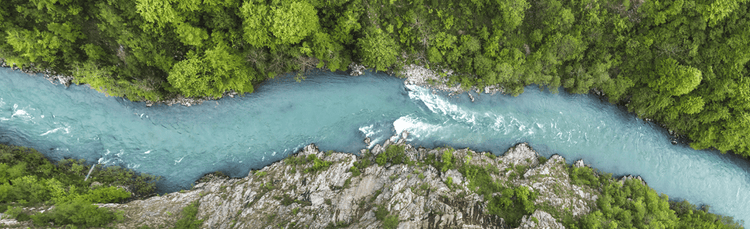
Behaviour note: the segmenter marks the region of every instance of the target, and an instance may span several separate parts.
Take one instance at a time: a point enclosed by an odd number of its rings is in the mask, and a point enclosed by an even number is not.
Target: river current
[[[320,149],[355,153],[367,147],[362,140],[369,136],[375,144],[403,131],[409,131],[408,141],[415,146],[433,147],[446,145],[461,148],[465,147],[500,154],[516,143],[527,142],[544,156],[559,154],[571,162],[580,159],[602,171],[620,175],[634,174],[642,176],[652,188],[675,199],[685,199],[695,204],[709,204],[712,212],[735,217],[740,220],[750,221],[750,167],[746,160],[712,151],[696,151],[683,144],[672,145],[666,131],[594,96],[569,94],[562,91],[557,95],[530,85],[521,96],[474,94],[475,102],[471,102],[466,94],[453,96],[422,87],[403,84],[403,80],[381,73],[369,73],[356,77],[330,72],[315,73],[300,83],[283,77],[265,82],[252,94],[211,101],[189,107],[158,105],[147,107],[144,103],[106,96],[86,86],[65,86],[51,84],[42,77],[2,68],[0,72],[0,143],[33,147],[54,160],[65,158],[83,158],[90,162],[121,166],[164,177],[157,187],[164,192],[189,189],[192,183],[205,173],[220,171],[235,177],[246,176],[250,169],[257,169],[284,158],[310,143],[316,143]]]

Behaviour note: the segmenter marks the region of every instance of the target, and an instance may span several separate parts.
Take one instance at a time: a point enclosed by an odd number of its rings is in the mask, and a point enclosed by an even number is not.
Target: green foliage
[[[175,64],[168,77],[169,82],[184,95],[189,96],[206,96],[219,97],[225,92],[231,90],[241,93],[252,92],[254,89],[251,81],[255,78],[255,73],[251,69],[246,67],[244,59],[233,51],[225,43],[220,43],[212,49],[206,50],[203,56],[201,57],[194,53],[189,54],[189,58]]]
[[[153,175],[145,174],[138,174],[131,170],[117,166],[109,166],[104,168],[96,167],[92,173],[90,180],[96,181],[105,184],[110,184],[116,186],[124,186],[131,190],[134,197],[144,197],[149,195],[156,191],[156,183],[162,178]]]
[[[600,183],[599,178],[596,177],[596,173],[592,168],[586,167],[579,167],[571,166],[568,171],[568,173],[572,183],[576,185],[584,185],[594,187],[599,187]]]
[[[572,179],[582,185],[601,190],[602,194],[597,200],[597,210],[581,217],[576,220],[566,222],[566,228],[743,228],[730,217],[724,217],[708,213],[708,208],[698,209],[687,201],[679,202],[670,202],[665,194],[659,195],[653,190],[637,179],[629,179],[623,182],[614,180],[610,174],[599,174],[599,180],[594,182],[594,171],[584,168],[575,169],[579,179]]]
[[[502,217],[507,220],[508,224],[512,227],[517,227],[520,223],[523,216],[531,214],[537,209],[533,202],[536,198],[537,194],[524,186],[519,186],[515,188],[508,188],[502,189],[499,196],[489,197],[490,201],[488,205],[488,210],[490,214],[494,214]]]
[[[180,213],[181,217],[178,221],[176,221],[173,228],[178,229],[195,229],[200,228],[203,223],[204,219],[198,219],[197,216],[199,203],[196,201],[183,208],[182,212]]]
[[[16,207],[8,206],[6,211],[3,213],[15,219],[18,221],[27,221],[31,219],[29,215],[24,212],[22,207]]]
[[[121,221],[123,218],[123,212],[113,212],[106,208],[101,208],[86,200],[80,199],[75,199],[71,201],[56,204],[54,209],[48,211],[43,213],[38,213],[31,216],[35,226],[44,226],[49,225],[49,222],[54,222],[55,225],[75,225],[85,227],[102,227],[114,221]]]
[[[407,163],[409,159],[405,154],[405,147],[402,145],[390,145],[386,150],[386,151],[382,153],[377,155],[375,160],[378,165],[383,166],[387,164],[385,163],[390,163],[394,165],[397,164]]]
[[[126,191],[122,188],[111,186],[107,187],[92,189],[90,192],[83,196],[86,200],[95,203],[115,203],[120,202],[131,197],[131,193]]]
[[[453,182],[452,177],[447,177],[445,182],[446,186],[447,186],[452,189],[453,187]]]
[[[453,152],[455,151],[454,149],[450,148],[443,152],[442,157],[441,156],[442,161],[439,166],[441,171],[441,172],[445,172],[449,170],[454,168]]]
[[[521,186],[513,188],[506,187],[494,180],[491,175],[491,171],[486,168],[474,165],[463,165],[458,170],[468,179],[468,188],[473,191],[482,196],[489,201],[488,206],[488,210],[490,214],[494,214],[504,218],[510,227],[518,227],[523,216],[531,214],[538,208],[533,203],[536,198],[537,194],[525,186]]]
[[[529,0],[399,1],[313,1],[301,0],[279,1],[258,0],[236,1],[113,0],[105,2],[8,0],[0,9],[0,57],[9,63],[35,70],[50,70],[57,74],[72,75],[77,83],[90,85],[101,92],[134,100],[164,100],[179,96],[218,97],[230,90],[250,93],[258,83],[270,77],[295,71],[303,78],[308,69],[325,67],[333,71],[342,70],[351,62],[360,62],[378,71],[398,70],[400,66],[411,63],[454,69],[451,81],[464,87],[498,85],[508,94],[520,95],[530,83],[556,91],[561,87],[572,93],[603,92],[612,103],[621,103],[641,117],[655,120],[693,140],[691,146],[697,149],[712,148],[745,156],[750,155],[750,125],[745,117],[750,111],[750,82],[746,78],[750,56],[750,0],[631,1],[627,0],[592,1]]]
[[[59,161],[56,165],[51,163],[38,152],[29,148],[4,145],[0,144],[0,201],[8,210],[8,214],[20,220],[32,219],[34,224],[40,226],[48,225],[49,221],[59,225],[68,225],[88,227],[100,227],[122,219],[122,213],[117,213],[105,208],[100,208],[91,203],[116,203],[121,202],[134,196],[141,197],[151,194],[155,188],[155,183],[160,178],[144,174],[137,175],[132,171],[115,166],[111,166],[104,169],[94,169],[89,180],[84,182],[84,178],[90,167],[85,165],[83,160],[66,159]],[[42,204],[55,205],[54,209],[43,213],[38,213],[30,216],[20,210],[22,206],[36,206]],[[101,182],[103,185],[91,187],[93,181]],[[119,186],[126,186],[135,193],[129,192]]]
[[[383,221],[383,228],[388,229],[394,229],[398,227],[399,221],[398,215],[388,215]]]
[[[678,228],[707,228],[726,229],[730,228],[735,229],[744,228],[741,223],[734,221],[732,217],[722,216],[707,212],[709,209],[707,205],[699,209],[694,205],[684,200],[680,202],[670,202],[670,208],[675,211],[676,215],[680,218],[680,222]]]
[[[305,170],[306,173],[314,173],[328,169],[332,163],[333,162],[320,160],[315,154],[311,154],[307,156],[307,160],[313,162],[313,166]]]
[[[686,94],[695,89],[700,84],[702,77],[701,71],[695,68],[691,67],[682,66],[677,63],[677,61],[671,58],[660,60],[656,68],[656,74],[658,78],[649,82],[649,86],[660,92],[675,96]]]
[[[360,175],[361,174],[360,170],[356,166],[352,166],[351,168],[350,166],[350,172],[351,172],[353,177],[356,177]]]
[[[276,43],[281,44],[293,44],[299,42],[310,34],[318,29],[318,20],[317,13],[313,6],[306,1],[282,1],[281,5],[273,8],[273,15],[271,19],[271,25],[270,32],[278,39]]]
[[[379,71],[386,71],[388,68],[396,63],[398,54],[398,47],[395,41],[386,33],[379,29],[373,29],[366,32],[366,37],[359,38],[357,44],[358,52],[362,58],[362,63],[366,65],[374,68]]]
[[[276,47],[276,45],[285,45],[298,43],[318,30],[319,25],[317,11],[308,1],[275,1],[274,4],[265,4],[260,1],[249,1],[244,2],[240,10],[243,19],[244,40],[255,47]]]

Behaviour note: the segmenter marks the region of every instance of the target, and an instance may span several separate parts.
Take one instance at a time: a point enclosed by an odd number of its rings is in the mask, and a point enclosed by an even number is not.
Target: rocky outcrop
[[[460,83],[453,85],[448,85],[450,76],[455,72],[449,69],[436,70],[429,69],[419,65],[411,64],[403,67],[397,74],[406,77],[404,83],[408,85],[415,85],[433,88],[434,89],[450,92],[451,95],[460,94],[466,92]],[[474,91],[478,94],[484,93],[488,94],[503,93],[503,88],[498,85],[490,85],[483,88],[479,88],[472,86],[470,90]],[[474,101],[474,97],[469,93],[468,95],[472,101]]]
[[[537,210],[532,215],[528,216],[524,216],[524,217],[520,226],[519,229],[541,228],[546,229],[564,229],[565,227],[561,224],[557,222],[553,216],[546,212]]]
[[[373,164],[364,168],[361,174],[354,174],[350,168],[363,159],[351,154],[319,151],[315,145],[308,145],[296,155],[253,172],[241,179],[209,177],[207,182],[197,184],[193,189],[123,204],[108,204],[102,206],[125,211],[126,220],[117,228],[135,228],[146,225],[152,227],[169,226],[176,221],[176,213],[193,202],[199,202],[198,218],[204,218],[203,228],[323,228],[330,225],[336,225],[340,228],[383,228],[383,220],[377,216],[378,210],[385,209],[396,222],[399,228],[503,228],[507,225],[502,216],[488,214],[487,201],[480,195],[469,189],[468,181],[456,168],[444,171],[422,162],[431,155],[442,155],[447,149],[432,149],[416,148],[404,143],[403,138],[397,141],[388,140],[382,145],[373,146],[372,153],[362,149],[361,155],[371,153],[375,155],[382,153],[391,145],[396,144],[404,147],[406,155],[414,164]],[[537,153],[527,144],[518,144],[499,157],[466,149],[454,150],[453,155],[455,162],[497,169],[492,178],[497,182],[513,186],[526,186],[537,192],[536,205],[545,207],[522,219],[520,228],[564,228],[551,216],[565,212],[574,215],[587,214],[598,196],[596,191],[570,184],[564,159],[556,155],[543,163],[539,162]],[[330,166],[320,171],[310,171],[315,162],[298,163],[312,155],[319,158],[320,162],[330,162]]]
[[[349,74],[352,76],[358,76],[363,75],[366,68],[364,65],[352,62],[348,67],[350,72]]]

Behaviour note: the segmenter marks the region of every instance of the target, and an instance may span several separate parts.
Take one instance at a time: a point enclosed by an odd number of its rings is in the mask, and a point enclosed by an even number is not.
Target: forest
[[[138,198],[148,197],[156,191],[156,184],[161,178],[147,174],[137,174],[131,170],[116,166],[111,166],[104,168],[96,165],[92,168],[86,165],[84,160],[66,159],[53,163],[36,150],[30,148],[0,144],[0,212],[19,221],[25,221],[32,220],[35,226],[41,227],[53,225],[62,226],[66,228],[74,228],[81,227],[85,228],[105,226],[123,220],[123,213],[94,205],[94,203],[118,203]],[[48,210],[30,214],[29,206]]]
[[[750,157],[750,64],[750,0],[473,0],[440,1],[436,0],[157,0],[7,0],[0,7],[0,55],[6,63],[33,70],[50,70],[57,74],[70,75],[76,84],[87,84],[108,95],[125,97],[133,101],[157,101],[180,96],[218,98],[226,92],[251,93],[258,83],[281,74],[294,73],[301,80],[311,69],[341,71],[354,61],[377,71],[397,72],[403,65],[418,64],[434,69],[452,69],[451,83],[460,83],[463,87],[499,85],[512,95],[523,94],[524,87],[531,84],[557,92],[560,87],[571,93],[603,92],[611,103],[621,104],[642,118],[656,120],[690,139],[694,149],[712,148]]]

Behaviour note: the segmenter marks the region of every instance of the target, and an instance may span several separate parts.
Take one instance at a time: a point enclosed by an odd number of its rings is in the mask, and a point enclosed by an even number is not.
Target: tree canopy
[[[499,85],[507,94],[519,95],[530,83],[555,91],[561,88],[572,93],[602,92],[613,103],[623,105],[641,117],[655,120],[692,139],[691,146],[697,149],[713,148],[750,157],[750,129],[746,118],[750,108],[750,83],[748,79],[750,51],[750,0],[693,0],[659,1],[605,0],[470,0],[443,1],[423,0],[208,0],[111,0],[107,1],[75,0],[9,0],[0,7],[0,55],[7,63],[74,76],[75,82],[89,84],[102,92],[135,100],[161,100],[183,95],[190,96],[217,97],[228,91],[253,92],[253,86],[270,77],[293,72],[303,75],[311,69],[343,70],[352,62],[362,63],[378,71],[398,71],[400,67],[410,63],[454,71],[449,83],[465,87]]]

